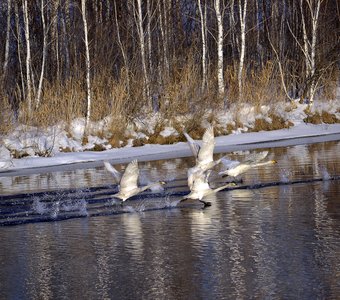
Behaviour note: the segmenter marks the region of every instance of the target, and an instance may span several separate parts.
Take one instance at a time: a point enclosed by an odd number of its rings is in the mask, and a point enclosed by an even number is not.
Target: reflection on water
[[[18,178],[0,178],[2,193],[13,194],[20,192],[62,188],[83,188],[79,190],[35,196],[30,207],[37,215],[56,214],[66,211],[81,211],[88,213],[89,217],[60,221],[0,227],[0,299],[336,299],[340,293],[340,198],[339,180],[326,180],[340,173],[340,142],[272,149],[270,158],[278,161],[278,165],[249,171],[244,177],[245,184],[280,181],[288,183],[298,179],[323,178],[323,181],[281,185],[254,189],[236,189],[209,196],[212,206],[203,210],[200,204],[177,208],[169,206],[178,191],[186,192],[186,169],[193,164],[193,159],[141,163],[144,180],[170,180],[164,193],[159,195],[145,194],[144,198],[133,200],[125,207],[126,213],[95,216],[94,211],[106,205],[99,201],[93,203],[87,196],[90,192],[99,200],[114,189],[111,176],[102,168],[62,173],[44,174]],[[157,210],[145,210],[149,202],[157,203],[158,207],[168,202],[167,209]],[[245,153],[229,155],[234,159],[242,159]],[[87,190],[94,187],[110,186],[110,189]],[[0,212],[3,214],[7,206],[3,205]]]

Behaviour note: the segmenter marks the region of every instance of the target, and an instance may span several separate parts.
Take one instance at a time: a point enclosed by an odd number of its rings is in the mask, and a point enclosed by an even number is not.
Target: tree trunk
[[[3,68],[3,72],[1,78],[2,84],[4,84],[5,79],[7,75],[8,68],[9,54],[10,37],[11,23],[11,0],[7,0],[7,19],[6,32],[5,51],[4,61]]]
[[[217,20],[218,31],[217,46],[217,52],[218,60],[217,69],[218,75],[217,73],[218,83],[218,93],[220,98],[223,99],[225,95],[224,83],[223,68],[223,26],[221,10],[220,4],[220,0],[215,0],[214,3]]]
[[[239,96],[239,100],[243,100],[243,69],[244,65],[245,49],[245,41],[246,43],[245,35],[246,23],[245,25],[246,19],[247,0],[244,0],[243,7],[242,6],[241,0],[239,0],[239,15],[240,19],[241,39],[241,43],[240,56],[239,63],[238,78]]]
[[[27,0],[24,0],[23,3],[24,22],[25,28],[26,49],[26,83],[27,91],[26,98],[28,110],[28,114],[29,118],[31,117],[32,107],[32,88],[31,67],[31,58],[30,39],[29,22],[28,9]]]
[[[207,28],[205,27],[207,26],[206,21],[206,10],[207,12],[206,4],[204,4],[204,11],[203,13],[201,2],[202,1],[198,0],[199,11],[200,15],[201,27],[202,47],[202,92],[205,88],[207,83],[207,65],[206,58],[207,54],[206,35]]]
[[[138,7],[136,8],[138,9],[137,14],[138,30],[140,45],[141,56],[142,62],[142,67],[144,78],[144,94],[149,104],[149,108],[152,109],[152,104],[150,100],[150,85],[147,67],[146,68],[145,41],[144,36],[143,21],[142,8],[142,4],[141,0],[137,0]]]
[[[45,65],[47,50],[47,34],[45,20],[44,12],[44,8],[45,4],[44,5],[44,0],[41,0],[41,16],[43,31],[43,53],[41,69],[37,94],[35,106],[37,110],[38,106],[39,107],[41,100],[42,88],[44,76]]]
[[[86,15],[86,0],[81,0],[81,5],[82,15],[84,27],[84,37],[86,56],[86,75],[87,95],[87,109],[86,114],[85,129],[85,133],[88,133],[88,129],[91,113],[91,91],[90,70],[90,56],[89,52],[88,33],[88,29]]]

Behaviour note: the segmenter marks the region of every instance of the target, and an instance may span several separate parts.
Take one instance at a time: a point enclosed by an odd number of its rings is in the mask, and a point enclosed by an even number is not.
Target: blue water
[[[154,193],[147,192],[127,202],[124,208],[111,206],[110,196],[116,189],[109,174],[101,168],[62,173],[42,174],[20,178],[11,178],[12,190],[8,179],[1,181],[0,224],[0,299],[337,299],[340,293],[340,183],[336,176],[340,175],[340,142],[332,142],[312,145],[270,149],[270,158],[278,161],[278,165],[252,170],[244,176],[241,188],[223,191],[208,197],[213,205],[205,209],[198,203],[193,202],[179,207],[175,206],[179,198],[188,191],[185,180],[187,167],[192,166],[192,159],[158,161],[141,164],[143,180],[166,179],[168,183],[165,190]],[[237,153],[232,158],[242,158],[244,153]],[[47,182],[47,178],[51,178],[48,188],[41,182]],[[215,186],[222,183],[213,176]],[[78,178],[72,182],[69,178]]]

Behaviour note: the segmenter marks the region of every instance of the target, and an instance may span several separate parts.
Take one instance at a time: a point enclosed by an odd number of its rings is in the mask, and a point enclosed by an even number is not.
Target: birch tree
[[[221,8],[220,4],[220,0],[214,0],[214,6],[216,14],[217,20],[218,33],[217,42],[217,50],[218,62],[217,66],[218,90],[219,96],[220,98],[224,98],[225,91],[224,86],[223,65],[223,26]]]
[[[41,17],[43,33],[43,54],[42,59],[41,70],[40,75],[38,88],[35,106],[37,108],[39,107],[41,100],[42,88],[44,76],[45,66],[47,51],[47,32],[45,20],[44,11],[45,3],[44,5],[44,0],[41,0],[41,7],[40,5],[41,11]]]
[[[301,47],[304,54],[306,70],[307,94],[310,104],[313,104],[317,84],[315,76],[316,67],[315,66],[316,49],[317,37],[318,23],[320,8],[321,4],[323,0],[300,0],[300,5],[301,17],[303,33],[303,47]],[[307,4],[307,11],[309,12],[311,23],[311,32],[309,36],[307,31],[306,20],[303,3]]]
[[[204,90],[206,86],[207,82],[207,44],[206,40],[207,34],[207,22],[206,24],[207,11],[206,2],[204,5],[204,11],[202,8],[201,0],[198,0],[198,4],[200,17],[201,27],[202,49],[202,90]]]
[[[27,92],[26,97],[29,117],[31,116],[32,106],[32,87],[31,66],[31,54],[30,39],[29,22],[28,7],[27,0],[24,0],[22,4],[23,11],[24,15],[25,37],[26,43],[26,84]]]
[[[239,6],[239,16],[240,20],[241,38],[240,56],[239,60],[238,81],[239,95],[239,99],[242,100],[243,96],[243,70],[244,64],[246,36],[245,37],[246,29],[246,20],[247,4],[247,0],[244,0],[243,5],[242,4],[242,0],[238,0]]]
[[[11,17],[11,0],[7,0],[7,17],[6,32],[5,51],[3,69],[3,73],[1,77],[2,79],[2,83],[5,79],[7,74],[9,57],[9,51],[10,39],[11,21],[10,23]]]
[[[88,33],[88,29],[86,15],[86,0],[81,0],[81,6],[82,16],[84,28],[84,40],[85,44],[86,60],[86,76],[87,96],[87,108],[86,112],[85,131],[87,132],[91,114],[91,91],[90,70],[90,57],[89,50]]]
[[[146,68],[145,42],[143,24],[142,4],[142,0],[137,0],[137,23],[138,33],[140,45],[141,58],[142,62],[142,67],[144,78],[144,94],[149,103],[149,107],[152,108],[152,105],[150,99],[150,85],[147,67]]]

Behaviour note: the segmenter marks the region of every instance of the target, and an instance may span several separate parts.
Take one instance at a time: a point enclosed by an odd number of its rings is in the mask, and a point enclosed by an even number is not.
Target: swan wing
[[[133,161],[129,163],[124,172],[120,182],[120,190],[123,191],[130,191],[138,188],[138,181],[139,171],[138,164],[137,160],[133,160]]]
[[[192,153],[195,158],[197,158],[200,148],[199,144],[193,139],[192,139],[188,133],[184,132],[183,133],[186,138]]]
[[[242,163],[251,164],[257,163],[263,160],[268,155],[268,151],[262,151],[257,153],[255,152],[247,156],[245,161]]]
[[[234,168],[240,164],[240,162],[236,160],[231,160],[226,157],[222,157],[224,158],[221,158],[221,161],[225,169],[229,170],[230,169]]]
[[[197,162],[200,164],[205,164],[213,161],[213,154],[215,143],[213,127],[209,126],[206,130],[203,136],[202,141],[202,145],[198,153]]]
[[[120,182],[122,176],[120,172],[115,169],[108,161],[104,161],[104,165],[107,170],[108,171],[112,174],[117,184]]]

